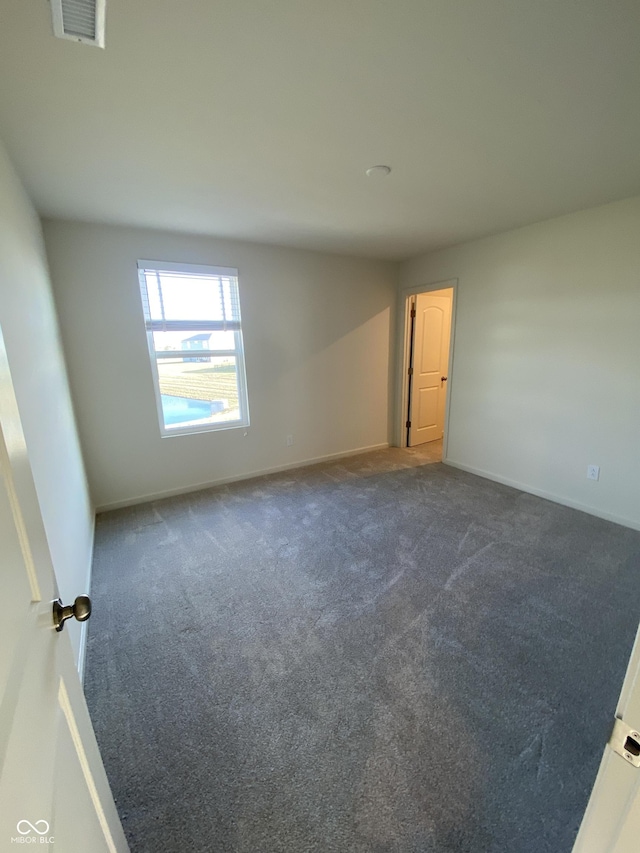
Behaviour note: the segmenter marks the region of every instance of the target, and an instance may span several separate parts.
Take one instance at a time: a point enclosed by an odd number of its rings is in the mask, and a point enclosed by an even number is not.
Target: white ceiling
[[[640,193],[640,0],[123,0],[107,0],[106,51],[53,38],[47,0],[0,0],[0,134],[42,215],[181,230],[364,255],[398,258]],[[365,168],[386,163],[394,169],[388,178],[366,178]]]

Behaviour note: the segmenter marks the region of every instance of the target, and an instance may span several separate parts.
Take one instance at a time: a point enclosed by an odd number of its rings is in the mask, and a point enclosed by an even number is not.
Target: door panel
[[[409,418],[410,424],[408,445],[413,446],[442,438],[444,431],[444,421],[446,405],[447,381],[443,379],[448,373],[452,296],[453,290],[449,289],[419,294],[415,298],[416,314],[414,324],[413,357],[413,369]]]
[[[424,430],[433,428],[437,428],[439,394],[437,388],[430,387],[420,389],[418,403],[417,420],[416,424],[417,430]]]
[[[101,761],[74,662],[68,631],[55,632],[52,620],[52,600],[57,597],[57,586],[39,507],[2,338],[0,332],[0,532],[3,587],[3,636],[0,645],[0,850],[11,849],[13,844],[55,844],[54,850],[119,853],[128,850]]]
[[[78,837],[95,839],[95,853],[115,853],[123,848],[117,846],[106,814],[102,806],[102,801],[91,766],[99,756],[90,757],[87,748],[88,738],[79,734],[78,717],[72,709],[79,697],[74,702],[69,694],[78,686],[60,679],[58,693],[58,704],[62,713],[58,715],[57,764],[62,760],[69,763],[71,785],[54,787],[54,797],[52,809],[53,823],[56,828],[56,842],[62,850],[73,850]]]
[[[421,310],[421,318],[423,325],[423,333],[420,337],[419,342],[421,356],[420,361],[419,374],[430,375],[438,374],[439,382],[441,364],[443,329],[443,325],[446,317],[445,312],[440,305],[428,305]]]

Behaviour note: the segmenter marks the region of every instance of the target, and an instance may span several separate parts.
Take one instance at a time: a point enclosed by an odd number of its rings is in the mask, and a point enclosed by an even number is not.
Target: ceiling
[[[53,38],[48,0],[0,0],[0,134],[41,215],[209,234],[361,255],[396,259],[640,193],[640,3],[636,0],[179,0],[107,0],[106,50]],[[364,170],[378,163],[393,167],[388,178],[367,178]]]

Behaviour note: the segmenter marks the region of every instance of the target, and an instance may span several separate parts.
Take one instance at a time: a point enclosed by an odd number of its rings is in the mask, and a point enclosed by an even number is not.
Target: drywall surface
[[[46,244],[92,496],[98,509],[245,476],[326,456],[384,444],[389,440],[390,332],[397,281],[397,266],[387,263],[197,236],[53,220],[44,222]],[[159,428],[136,269],[138,259],[219,265],[238,268],[251,427],[162,438]],[[294,435],[294,445],[286,447],[286,435]]]
[[[93,518],[72,408],[49,279],[39,220],[4,151],[0,145],[0,320],[36,488],[60,593],[66,603],[87,590],[92,556]],[[81,625],[73,624],[68,626],[77,663],[80,655]]]
[[[440,251],[406,262],[401,271],[401,292],[442,280],[458,278],[453,372],[448,386],[451,394],[447,462],[638,528],[640,521],[640,197],[551,220],[507,233]],[[587,480],[587,465],[600,465],[600,481]]]

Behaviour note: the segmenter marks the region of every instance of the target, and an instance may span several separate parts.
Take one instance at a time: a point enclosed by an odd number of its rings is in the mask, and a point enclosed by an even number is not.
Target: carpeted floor
[[[640,534],[437,463],[432,448],[425,451],[392,449],[104,514],[98,518],[86,682],[87,697],[106,767],[133,853],[199,851],[261,853],[570,853],[608,735],[640,612]]]

